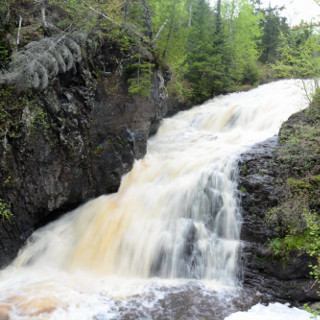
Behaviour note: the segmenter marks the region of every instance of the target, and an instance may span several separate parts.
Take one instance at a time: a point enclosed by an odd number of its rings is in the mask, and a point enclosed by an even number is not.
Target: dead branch
[[[152,45],[155,44],[156,40],[157,41],[161,34],[165,26],[168,22],[169,20],[167,19],[163,24],[154,38],[152,42]]]

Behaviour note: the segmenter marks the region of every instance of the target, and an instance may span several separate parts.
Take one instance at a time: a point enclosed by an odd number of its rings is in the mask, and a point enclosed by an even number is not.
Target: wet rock
[[[155,70],[152,76],[152,90],[149,97],[132,96],[128,95],[128,85],[125,73],[118,70],[125,70],[125,66],[131,62],[105,40],[98,49],[88,42],[88,60],[84,59],[71,70],[63,74],[42,92],[35,91],[23,93],[26,101],[17,112],[13,119],[19,127],[18,135],[7,140],[6,148],[0,143],[1,162],[0,167],[0,197],[14,215],[10,221],[0,219],[0,268],[10,262],[33,231],[86,201],[97,196],[117,191],[123,175],[130,170],[135,160],[145,156],[148,136],[155,133],[161,120],[168,113],[169,99],[166,89],[166,85],[170,78],[170,72]],[[147,59],[153,59],[149,54]]]
[[[259,144],[257,144],[245,153],[241,155],[239,162],[240,173],[239,180],[239,185],[243,218],[243,223],[241,233],[241,239],[248,241],[256,241],[260,243],[264,242],[274,234],[274,232],[268,228],[264,219],[264,214],[267,208],[269,208],[277,204],[277,199],[274,195],[276,174],[272,169],[271,163],[274,152],[277,145],[277,137],[273,137]]]
[[[277,236],[276,230],[268,225],[265,218],[269,208],[276,206],[282,200],[281,195],[277,193],[276,184],[276,179],[280,176],[274,161],[278,142],[277,136],[257,144],[240,156],[239,163],[240,174],[239,181],[239,192],[241,200],[241,210],[243,218],[243,223],[241,231],[242,247],[241,261],[242,263],[242,278],[244,286],[250,288],[269,294],[279,299],[302,302],[320,300],[317,290],[319,292],[319,285],[309,278],[309,264],[315,264],[316,260],[306,255],[294,251],[289,254],[287,258],[282,260],[271,251],[268,245],[269,241]]]

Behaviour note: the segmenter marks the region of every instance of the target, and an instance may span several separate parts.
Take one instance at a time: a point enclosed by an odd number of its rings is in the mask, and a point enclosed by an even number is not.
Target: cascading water
[[[236,188],[237,168],[236,157],[249,146],[276,134],[281,124],[291,114],[307,106],[303,90],[292,80],[272,83],[248,92],[218,97],[202,105],[164,121],[157,135],[148,141],[148,154],[144,159],[136,162],[131,172],[124,177],[118,193],[93,200],[57,221],[36,232],[14,262],[0,273],[0,319],[141,319],[196,319],[200,318],[221,319],[228,314],[237,310],[235,301],[241,298],[244,304],[253,304],[256,298],[244,298],[238,282],[238,252],[241,221]]]

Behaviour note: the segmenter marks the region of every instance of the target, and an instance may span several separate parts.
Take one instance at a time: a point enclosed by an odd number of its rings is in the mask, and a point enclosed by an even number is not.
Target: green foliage
[[[315,257],[317,262],[315,265],[309,264],[310,271],[309,273],[310,277],[314,278],[316,282],[320,284],[320,218],[319,214],[312,212],[308,210],[304,210],[303,217],[306,223],[305,232],[298,234],[293,231],[295,230],[289,230],[289,233],[283,238],[277,238],[272,240],[269,244],[270,249],[272,250],[274,254],[278,256],[285,261],[293,250],[306,253],[311,257]],[[306,310],[314,315],[316,320],[316,316],[320,314],[320,308],[316,309],[317,310],[311,309],[308,305],[304,305]],[[320,292],[317,293],[320,295]]]
[[[247,189],[243,186],[241,186],[240,189],[241,192],[247,192]]]
[[[106,1],[88,0],[49,0],[49,3],[56,5],[60,7],[66,11],[69,15],[70,22],[76,26],[83,31],[91,32],[93,29],[106,27],[107,28],[111,28],[115,27],[119,24],[124,21],[124,18],[122,10],[123,6],[125,0],[110,0]],[[109,18],[103,18],[102,13]]]
[[[17,138],[21,136],[21,133],[19,129],[21,124],[19,120],[20,116],[19,116],[22,111],[24,107],[30,104],[26,95],[18,95],[14,90],[14,88],[6,87],[0,87],[0,138],[4,139],[11,138]]]
[[[320,206],[320,203],[318,195],[320,194],[320,179],[319,175],[313,176],[308,175],[306,178],[295,178],[291,177],[286,180],[286,183],[281,191],[283,194],[283,199],[279,205],[269,210],[268,214],[266,216],[268,223],[270,224],[278,231],[279,235],[283,237],[287,235],[298,235],[305,232],[308,224],[305,213],[307,211],[319,210]]]
[[[115,48],[119,49],[126,61],[131,61],[135,46],[145,46],[154,56],[148,60],[148,64],[154,61],[158,68],[169,69],[173,75],[169,91],[182,101],[190,100],[194,103],[199,103],[217,94],[227,92],[244,84],[257,84],[260,77],[260,73],[257,63],[258,56],[257,45],[261,32],[259,25],[262,14],[255,15],[252,3],[248,0],[233,0],[231,7],[225,2],[218,0],[214,9],[210,6],[208,0],[164,0],[160,1],[118,0],[99,1],[95,0],[49,0],[49,5],[59,6],[63,11],[61,19],[57,24],[59,28],[65,30],[77,29],[84,37],[88,36],[94,39],[93,43],[98,47],[102,37],[107,37]],[[150,68],[145,61],[132,63],[137,64],[129,77],[129,93],[133,95],[148,96],[151,90],[150,79]],[[46,66],[42,67],[43,63],[50,65],[54,53],[50,52],[45,58],[41,57],[28,68],[27,79],[18,75],[17,79],[23,79],[22,83],[32,82],[30,87],[37,88],[44,88],[48,85],[48,81],[56,75],[48,74]],[[165,21],[168,21],[156,41],[151,43],[152,36],[158,33]],[[228,8],[233,10],[232,15],[228,14]],[[32,57],[36,56],[28,49]],[[12,72],[12,76],[19,73]]]
[[[144,8],[141,3],[142,2],[136,1],[127,1],[128,10],[127,14],[126,21],[130,21],[132,23],[137,26],[139,26],[139,28],[142,32],[146,32],[145,19],[145,15]]]
[[[51,132],[51,127],[48,121],[48,116],[46,112],[41,108],[39,107],[35,107],[34,110],[34,116],[30,125],[32,126],[30,127],[34,129],[38,128],[42,128],[41,129],[44,134],[47,134]]]
[[[296,250],[305,252],[312,256],[320,256],[320,218],[317,212],[320,212],[320,159],[319,155],[320,127],[320,123],[314,115],[310,113],[310,109],[312,110],[318,106],[317,97],[320,92],[316,92],[314,104],[310,106],[309,110],[296,114],[294,119],[284,124],[281,129],[279,135],[279,140],[280,144],[276,153],[276,160],[275,164],[280,174],[280,179],[277,192],[281,195],[281,200],[277,207],[271,208],[266,216],[267,221],[278,232],[279,238],[272,240],[270,244],[271,249],[278,255],[287,257],[292,250]]]
[[[131,96],[138,95],[142,97],[148,97],[151,91],[152,87],[150,79],[150,75],[147,74],[149,73],[143,73],[135,78],[133,78],[128,80],[129,86],[129,87],[128,91]]]
[[[104,147],[103,147],[100,145],[99,145],[94,149],[94,153],[96,156],[100,156],[104,151],[105,150]]]
[[[137,59],[137,63],[134,63],[127,66],[126,70],[130,78],[128,80],[129,87],[128,90],[130,95],[138,95],[142,97],[148,97],[150,93],[152,88],[151,77],[152,69],[155,65],[151,63],[146,61],[141,61],[141,55],[139,54],[134,57]]]
[[[288,178],[287,181],[287,185],[290,187],[295,189],[296,190],[302,190],[306,189],[310,190],[314,188],[313,187],[311,184],[304,180],[301,180],[293,178]]]
[[[6,46],[0,41],[0,69],[8,63],[9,59],[9,52]]]
[[[320,120],[320,88],[318,87],[317,87],[313,95],[313,98],[311,103],[309,107],[306,112],[306,116],[309,121],[314,125],[319,124]]]
[[[219,93],[226,92],[228,87],[233,83],[230,77],[230,61],[229,46],[226,41],[221,14],[221,9],[218,5],[213,12],[207,1],[203,0],[194,3],[192,14],[192,22],[190,27],[187,45],[187,50],[185,76],[190,83],[192,88],[192,99],[194,103],[199,103],[210,98],[214,95]]]
[[[167,19],[168,22],[155,46],[155,52],[161,64],[169,64],[174,74],[174,80],[178,85],[172,85],[175,93],[179,92],[194,103],[199,103],[217,94],[227,92],[236,85],[247,83],[251,84],[256,83],[260,77],[260,73],[257,62],[259,55],[257,45],[261,32],[259,22],[262,18],[262,14],[255,15],[254,7],[249,0],[240,0],[229,2],[217,1],[215,8],[211,8],[208,0],[166,0],[162,1],[151,1],[150,7],[152,14],[154,32],[156,33]],[[182,84],[185,80],[190,85]]]
[[[273,63],[278,60],[279,56],[278,48],[280,44],[280,32],[283,35],[288,35],[290,30],[285,18],[280,16],[281,10],[284,8],[272,7],[269,3],[269,7],[266,9],[258,9],[263,14],[264,18],[260,22],[260,26],[263,30],[261,37],[261,41],[259,44],[259,49],[261,53],[259,60],[264,63]]]
[[[314,285],[319,281],[320,269],[320,201],[319,197],[320,191],[320,150],[319,146],[320,136],[320,124],[318,116],[319,100],[319,89],[315,94],[314,101],[306,111],[295,114],[291,119],[282,126],[279,136],[279,140],[280,144],[276,153],[275,166],[279,176],[277,191],[280,200],[278,206],[270,209],[266,216],[266,220],[275,231],[277,231],[278,237],[270,241],[269,246],[273,253],[285,262],[293,251],[300,253],[305,253],[314,258],[315,263],[309,265],[310,269],[310,277],[315,279]],[[307,311],[312,311],[309,307]]]
[[[238,13],[232,12],[229,11],[235,11],[234,6],[226,7],[226,15],[231,17],[227,27],[231,37],[230,45],[231,44],[232,77],[236,82],[249,83],[253,83],[259,79],[259,70],[257,62],[259,56],[258,45],[262,32],[261,28],[259,24],[263,17],[261,13],[255,14],[254,6],[248,0],[241,0],[236,1],[238,8]]]
[[[309,319],[316,319],[314,320],[318,319],[318,317],[320,314],[320,309],[319,305],[317,310],[316,308],[316,310],[311,308],[306,304],[305,303],[304,307],[306,311],[312,314],[311,318]]]
[[[0,217],[3,222],[6,220],[6,221],[10,221],[13,216],[14,216],[10,210],[10,209],[7,203],[6,204],[2,198],[0,198]]]
[[[286,171],[290,171],[292,167],[294,172],[300,175],[304,175],[308,173],[310,175],[317,175],[318,173],[319,152],[320,128],[319,123],[314,122],[315,118],[311,116],[308,109],[305,116],[308,120],[299,123],[299,122],[289,127],[284,126],[280,131],[279,140],[281,147],[278,153],[278,158],[282,165],[287,167]],[[310,121],[311,117],[314,119]]]
[[[1,24],[5,25],[9,22],[10,12],[10,7],[13,0],[2,0],[0,4],[0,18]]]
[[[246,164],[242,166],[242,169],[245,174],[248,170],[248,166]]]
[[[308,210],[303,210],[302,216],[306,224],[305,229],[303,233],[297,233],[295,229],[290,229],[284,238],[276,238],[270,241],[269,246],[273,253],[283,259],[284,261],[287,260],[291,252],[294,251],[304,252],[312,257],[316,257],[318,262],[320,263],[320,219],[319,215]],[[310,269],[310,276],[319,279],[320,271],[319,265],[309,265]]]
[[[272,250],[275,255],[279,256],[284,260],[286,260],[289,256],[289,255],[293,250],[297,250],[302,251],[308,244],[307,242],[308,240],[306,236],[308,234],[307,232],[303,234],[293,235],[287,235],[283,238],[276,238],[272,240],[269,244],[269,248]]]
[[[286,78],[288,77],[309,79],[310,78],[318,78],[320,73],[320,57],[319,53],[320,49],[320,38],[318,34],[311,32],[313,31],[308,29],[301,31],[300,29],[287,34],[281,33],[280,37],[281,43],[279,47],[280,61],[275,64],[274,69],[280,77]]]
[[[162,1],[150,0],[150,6],[152,15],[153,29],[154,34],[156,34],[167,19],[168,21],[159,38],[155,44],[155,52],[159,60],[166,64],[169,64],[176,73],[185,59],[186,42],[188,33],[187,26],[189,17],[187,0],[166,0]]]
[[[10,60],[10,51],[9,53],[10,47],[8,43],[5,39],[6,39],[6,30],[3,25],[0,24],[0,70],[6,66]],[[0,22],[1,20],[4,21],[1,18],[1,4],[0,6]]]

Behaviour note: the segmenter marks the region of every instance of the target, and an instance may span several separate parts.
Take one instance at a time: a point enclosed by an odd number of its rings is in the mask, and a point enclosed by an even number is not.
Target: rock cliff
[[[273,239],[284,238],[287,233],[288,216],[297,224],[302,224],[302,212],[304,208],[300,207],[300,199],[296,192],[291,190],[287,180],[291,177],[302,180],[302,176],[317,174],[319,159],[315,155],[314,149],[307,154],[304,146],[309,145],[309,135],[302,136],[300,129],[309,126],[314,130],[318,127],[308,119],[308,111],[303,111],[290,117],[281,128],[279,135],[260,143],[241,155],[239,163],[240,174],[239,183],[239,192],[241,199],[243,222],[241,234],[242,244],[242,251],[243,281],[245,287],[254,288],[259,291],[267,293],[279,299],[300,302],[315,301],[320,299],[318,294],[319,286],[315,280],[310,277],[310,264],[317,265],[316,258],[312,258],[302,249],[293,247],[285,252],[276,252],[270,245]],[[315,161],[309,170],[303,169],[311,156]],[[276,214],[277,224],[271,222],[270,215],[273,209]],[[310,205],[315,198],[312,193],[309,200],[305,204],[305,208],[310,209]],[[297,150],[292,151],[293,144]],[[290,139],[295,139],[292,145]],[[302,226],[299,232],[304,232]],[[315,147],[317,144],[318,137],[315,141]]]
[[[122,175],[130,170],[134,161],[144,156],[148,136],[156,131],[160,121],[168,113],[168,96],[166,92],[166,86],[171,74],[153,67],[150,75],[151,89],[146,96],[132,95],[128,92],[128,81],[127,66],[133,63],[129,58],[135,54],[124,52],[114,43],[104,39],[97,45],[93,46],[88,42],[81,62],[76,62],[70,70],[57,75],[44,90],[34,89],[20,93],[11,88],[1,86],[2,115],[1,126],[0,205],[3,217],[0,221],[0,268],[9,263],[34,229],[41,226],[90,199],[100,195],[117,191]],[[154,58],[147,48],[137,47],[131,50],[139,50],[142,60],[152,63]]]

